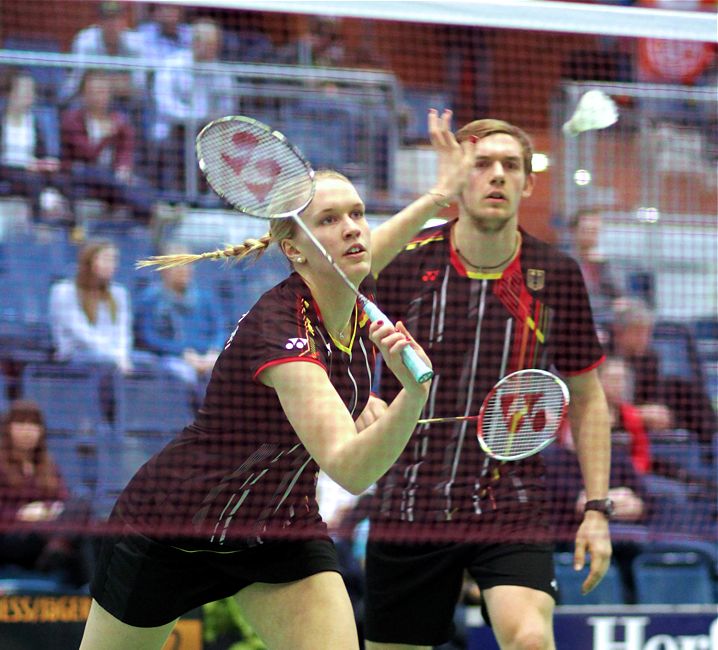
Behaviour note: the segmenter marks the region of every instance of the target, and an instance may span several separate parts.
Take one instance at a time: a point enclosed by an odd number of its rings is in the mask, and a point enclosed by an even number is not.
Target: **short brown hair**
[[[509,135],[518,141],[522,149],[522,157],[525,174],[532,174],[532,167],[533,145],[528,135],[521,129],[505,121],[491,118],[486,118],[473,121],[465,125],[457,131],[456,136],[457,141],[460,142],[467,140],[472,136],[476,137],[480,140],[491,135],[503,133]]]

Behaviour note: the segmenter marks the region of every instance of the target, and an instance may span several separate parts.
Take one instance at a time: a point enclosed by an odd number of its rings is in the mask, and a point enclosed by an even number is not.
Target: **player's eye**
[[[353,219],[358,220],[364,218],[364,211],[360,210],[355,210],[351,212],[351,216]]]

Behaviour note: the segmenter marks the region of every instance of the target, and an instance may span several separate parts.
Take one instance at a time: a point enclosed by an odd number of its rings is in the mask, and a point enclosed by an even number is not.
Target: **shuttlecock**
[[[615,123],[618,118],[618,112],[615,102],[606,94],[599,90],[589,90],[580,99],[573,115],[562,127],[563,133],[568,136],[576,136],[583,131],[603,129]]]

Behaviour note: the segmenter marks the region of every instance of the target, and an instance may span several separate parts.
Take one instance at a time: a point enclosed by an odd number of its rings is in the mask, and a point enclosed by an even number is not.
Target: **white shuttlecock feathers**
[[[615,123],[618,118],[618,112],[615,102],[606,94],[599,90],[589,90],[580,99],[573,115],[562,127],[563,133],[569,136],[575,136],[584,131],[603,129]]]

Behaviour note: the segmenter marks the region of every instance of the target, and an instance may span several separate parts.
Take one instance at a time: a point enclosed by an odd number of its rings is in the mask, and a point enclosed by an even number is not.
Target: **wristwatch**
[[[584,509],[584,513],[591,510],[601,512],[607,519],[611,519],[614,513],[614,506],[613,502],[609,497],[604,499],[600,499],[590,500],[585,503]]]

